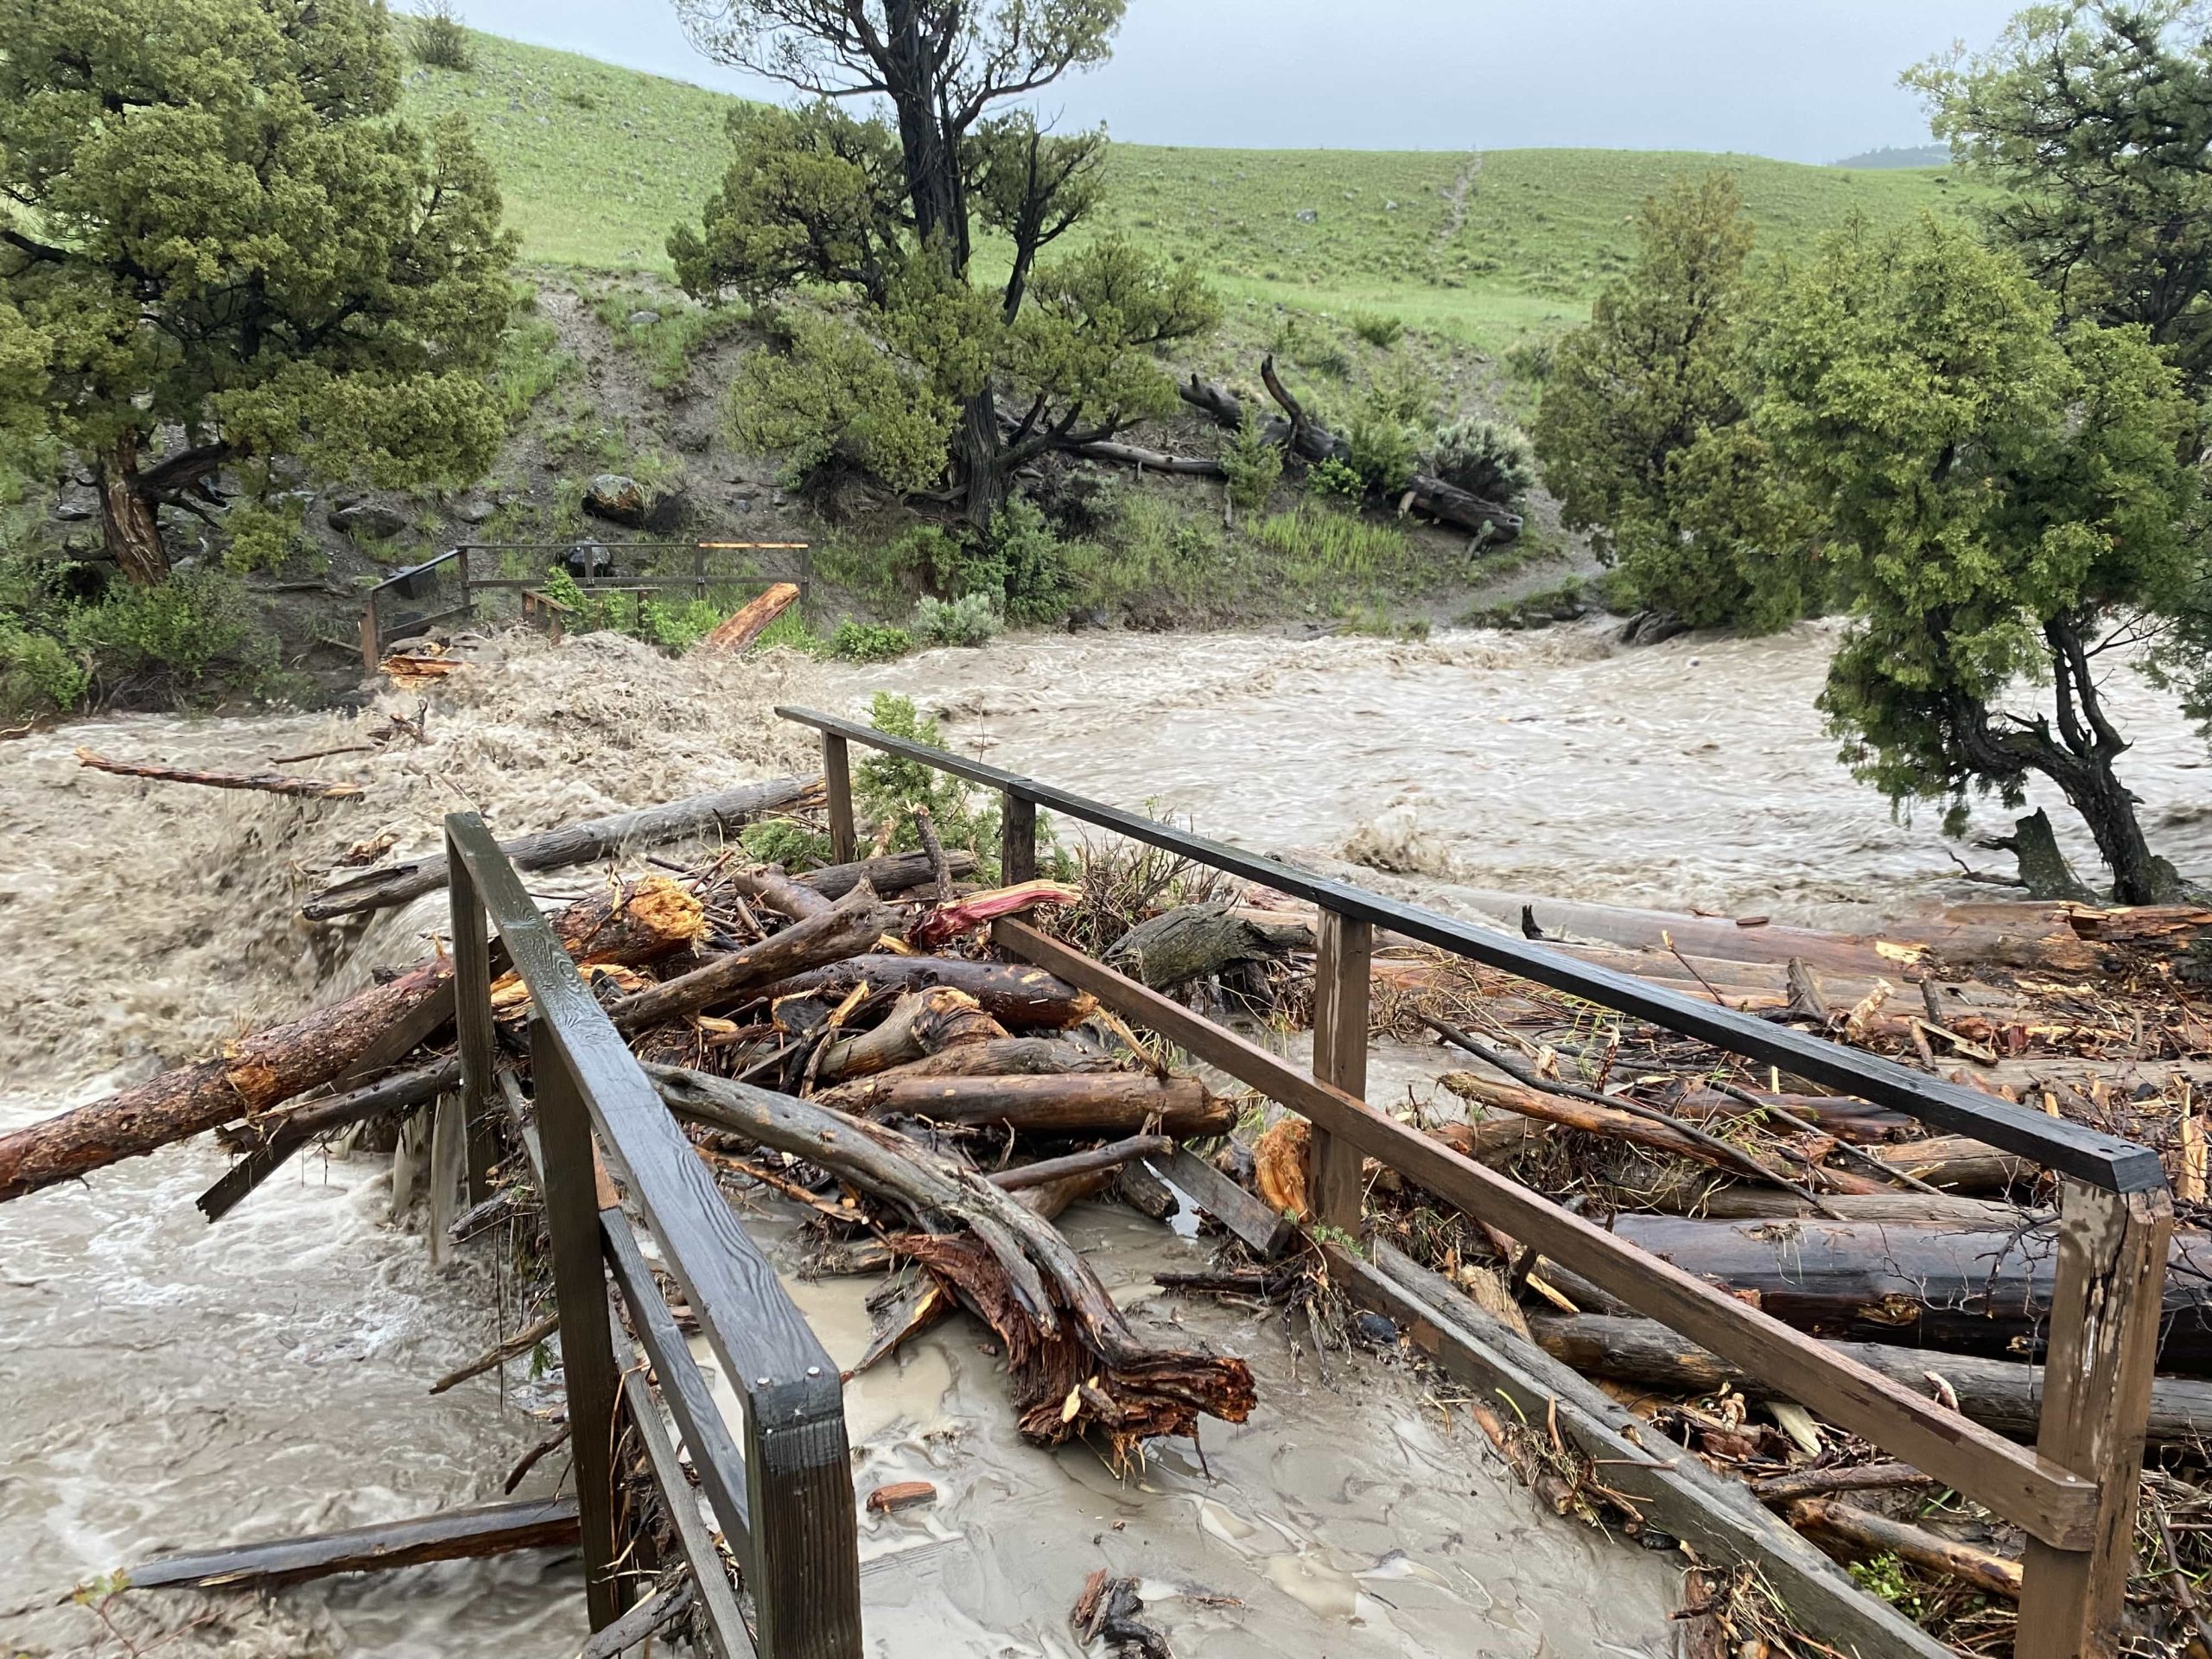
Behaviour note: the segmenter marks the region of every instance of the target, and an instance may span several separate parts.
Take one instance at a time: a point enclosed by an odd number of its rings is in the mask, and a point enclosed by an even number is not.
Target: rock
[[[582,505],[585,513],[633,529],[643,524],[648,509],[645,492],[634,479],[622,474],[605,474],[594,477],[588,485]]]
[[[1372,1312],[1362,1310],[1354,1315],[1352,1322],[1354,1330],[1360,1338],[1376,1346],[1389,1346],[1396,1344],[1399,1335],[1398,1329],[1395,1323],[1386,1317]]]
[[[1688,625],[1670,613],[1647,611],[1638,614],[1624,627],[1620,636],[1622,643],[1632,645],[1648,645],[1658,644],[1688,632]]]
[[[1091,606],[1074,608],[1065,620],[1068,632],[1098,631],[1110,630],[1115,624],[1111,613],[1103,606]]]
[[[615,570],[613,551],[601,543],[588,541],[571,546],[563,556],[563,566],[569,575],[579,580],[612,575]]]
[[[408,527],[409,518],[396,508],[374,502],[359,501],[332,507],[326,518],[331,529],[354,539],[388,540]]]
[[[1313,224],[1318,222],[1319,217],[1318,208],[1301,208],[1295,213],[1294,217],[1299,223]]]
[[[937,1497],[936,1488],[931,1483],[909,1480],[878,1488],[867,1498],[865,1507],[872,1513],[889,1513],[922,1504],[934,1503]]]
[[[480,498],[471,498],[457,505],[454,511],[456,518],[462,522],[471,525],[480,525],[486,522],[497,510],[494,505]]]
[[[627,315],[626,321],[629,326],[642,327],[659,323],[663,319],[661,313],[650,308],[644,308],[632,312]]]
[[[712,425],[703,421],[677,425],[672,435],[672,441],[678,450],[687,454],[701,454],[711,448],[715,434]]]
[[[1386,199],[1384,205],[1385,211],[1394,213],[1399,211],[1400,204],[1394,199]]]
[[[99,512],[97,499],[88,495],[73,495],[64,498],[55,507],[53,516],[57,521],[67,524],[84,523],[97,518]]]

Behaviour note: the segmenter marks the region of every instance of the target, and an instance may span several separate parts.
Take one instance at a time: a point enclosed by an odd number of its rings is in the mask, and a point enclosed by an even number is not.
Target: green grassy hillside
[[[1278,302],[1319,311],[1386,311],[1412,325],[1493,349],[1524,332],[1547,331],[1584,314],[1595,287],[1627,259],[1636,205],[1674,175],[1722,165],[1737,173],[1765,247],[1801,248],[1856,207],[1880,220],[1950,206],[1955,189],[1939,169],[1861,171],[1691,153],[1537,149],[1478,153],[1236,150],[1116,145],[1112,158],[1113,194],[1101,224],[1199,261],[1232,302]],[[568,54],[480,35],[478,67],[466,73],[418,67],[407,79],[407,109],[419,117],[458,111],[470,116],[502,176],[510,217],[533,260],[602,269],[667,269],[664,242],[671,225],[696,213],[723,168],[726,95]]]

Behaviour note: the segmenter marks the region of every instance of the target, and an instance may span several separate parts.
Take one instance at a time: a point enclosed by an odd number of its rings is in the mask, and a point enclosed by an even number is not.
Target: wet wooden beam
[[[574,1547],[578,1539],[578,1513],[575,1498],[559,1496],[448,1510],[415,1519],[282,1540],[160,1556],[127,1571],[130,1589],[244,1586],[267,1589],[345,1573],[386,1570],[442,1560],[492,1556],[526,1548]]]

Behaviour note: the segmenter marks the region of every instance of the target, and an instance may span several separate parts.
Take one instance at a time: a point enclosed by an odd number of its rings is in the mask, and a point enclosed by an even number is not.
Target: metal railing
[[[487,915],[506,961],[531,994],[530,1055],[536,1121],[517,1126],[538,1173],[551,1249],[591,1626],[603,1630],[625,1611],[634,1573],[618,1527],[618,1397],[637,1433],[692,1572],[709,1635],[727,1659],[856,1659],[861,1650],[856,1511],[839,1371],[728,1203],[478,815],[459,812],[446,818],[458,1033],[472,1198],[482,1199],[498,1150],[494,1098],[512,1078],[499,1071]],[[744,1412],[739,1436],[728,1427],[649,1267],[609,1171],[641,1214]],[[749,1633],[659,1412],[672,1417],[754,1608]],[[630,1336],[610,1316],[616,1306],[627,1312]]]
[[[2018,1525],[2027,1534],[2017,1659],[2067,1659],[2116,1652],[2159,1323],[2172,1203],[2157,1154],[2145,1147],[1909,1071],[1883,1058],[1656,987],[1548,948],[1291,867],[1005,770],[812,710],[782,707],[779,715],[821,733],[834,861],[855,856],[849,748],[859,742],[1000,792],[1004,880],[1033,877],[1039,807],[1310,901],[1320,912],[1312,1075],[1020,922],[996,923],[995,940],[1310,1121],[1315,1219],[1357,1237],[1362,1230],[1362,1159],[1374,1157],[1433,1194],[1501,1230]],[[2031,1452],[1866,1367],[1365,1104],[1370,961],[1376,929],[1496,968],[1993,1145],[2058,1172],[2063,1199],[2037,1444]]]
[[[760,589],[785,582],[798,586],[803,608],[813,588],[809,543],[728,541],[606,543],[578,539],[557,543],[471,543],[456,545],[421,563],[394,573],[365,591],[359,628],[365,671],[376,672],[386,642],[442,623],[474,618],[480,596],[505,592],[527,596],[543,588],[545,575],[504,576],[486,563],[495,556],[503,566],[508,554],[565,555],[585,547],[638,568],[579,575],[572,578],[585,593],[632,594],[641,605],[650,593],[688,593],[703,600],[717,589]],[[755,556],[764,553],[798,556],[765,570]]]

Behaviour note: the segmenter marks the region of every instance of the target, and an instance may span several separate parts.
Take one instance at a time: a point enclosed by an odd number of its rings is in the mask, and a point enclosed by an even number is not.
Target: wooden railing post
[[[381,661],[381,645],[376,594],[372,588],[365,598],[359,626],[360,645],[365,674],[372,677],[377,673]]]
[[[1037,874],[1037,822],[1035,804],[1008,791],[1001,793],[1001,884],[1010,886],[1034,880]]]
[[[620,1618],[627,1602],[620,1577],[613,1484],[613,1423],[620,1379],[615,1367],[603,1259],[592,1132],[588,1110],[550,1028],[532,1019],[531,1065],[539,1143],[544,1167],[544,1216],[550,1240],[589,1621],[593,1630],[602,1630]]]
[[[2069,1179],[2063,1182],[2056,1284],[2050,1319],[2037,1447],[2040,1455],[2096,1484],[2099,1506],[2090,1548],[2063,1551],[2028,1538],[2015,1659],[2107,1659],[2120,1650],[2124,1593],[2133,1561],[2133,1530],[2172,1217],[2171,1194],[2164,1189],[2118,1194]]]
[[[450,935],[454,960],[454,1014],[461,1072],[461,1096],[466,1128],[466,1170],[469,1203],[480,1204],[491,1196],[490,1179],[499,1158],[499,1141],[493,1113],[495,1033],[490,999],[490,953],[486,917],[469,866],[448,838],[447,848],[450,908]]]
[[[1369,988],[1372,942],[1371,925],[1325,908],[1320,912],[1316,971],[1313,1071],[1317,1079],[1357,1098],[1364,1098],[1368,1054]],[[1308,1183],[1313,1219],[1357,1238],[1361,1231],[1363,1192],[1362,1152],[1316,1127],[1311,1131]]]
[[[459,583],[459,606],[467,614],[467,620],[474,621],[474,614],[469,546],[463,544],[454,549]]]
[[[857,857],[848,741],[841,735],[823,734],[822,742],[832,863],[853,862]]]

